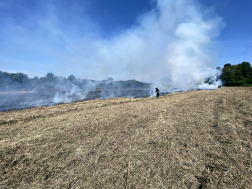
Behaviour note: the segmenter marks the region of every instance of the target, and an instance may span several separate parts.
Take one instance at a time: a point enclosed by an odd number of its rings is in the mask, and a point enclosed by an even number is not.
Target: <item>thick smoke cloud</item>
[[[89,72],[89,77],[93,77],[96,79],[103,79],[110,76],[115,79],[128,79],[132,78],[146,82],[150,82],[163,87],[172,87],[186,89],[197,88],[199,84],[204,88],[208,88],[203,83],[206,77],[217,77],[219,73],[215,69],[215,56],[213,42],[224,25],[221,18],[217,16],[212,12],[201,7],[196,1],[180,0],[157,0],[157,6],[147,13],[138,17],[138,23],[134,25],[130,28],[108,39],[94,38],[85,38],[83,44],[78,45],[80,50],[75,56],[63,56],[64,62],[75,62],[74,69],[79,70],[82,65],[84,66],[83,73]],[[218,82],[213,86],[209,86],[209,88],[217,88]],[[62,69],[66,69],[70,64],[66,64]]]
[[[199,85],[203,84],[205,77],[216,77],[216,71],[214,41],[224,25],[221,18],[217,16],[210,10],[203,6],[196,0],[151,0],[156,2],[156,6],[149,11],[139,16],[136,20],[135,24],[128,28],[115,32],[111,35],[104,37],[104,32],[98,21],[91,17],[88,12],[93,1],[75,1],[71,5],[70,1],[64,1],[55,0],[43,2],[36,1],[34,11],[31,12],[33,16],[27,17],[26,11],[22,12],[25,16],[18,20],[7,19],[2,32],[8,48],[2,47],[4,49],[17,48],[19,53],[15,53],[12,57],[17,56],[12,60],[8,60],[4,57],[6,53],[1,56],[0,60],[4,60],[8,65],[13,64],[13,70],[19,71],[27,73],[31,76],[37,75],[42,76],[49,72],[53,72],[56,75],[66,77],[70,75],[74,75],[78,78],[99,80],[103,80],[111,77],[115,80],[122,80],[135,79],[144,82],[150,82],[161,87],[171,87],[188,89],[195,88]],[[29,67],[21,66],[24,62],[23,58],[29,55]],[[1,68],[9,72],[3,64]],[[26,6],[22,8],[26,10]]]
[[[111,77],[115,80],[126,80],[133,79],[147,83],[153,83],[152,90],[156,84],[163,92],[183,91],[197,88],[206,89],[216,89],[221,82],[218,78],[221,73],[216,69],[215,58],[214,40],[224,26],[222,19],[203,7],[195,0],[156,0],[156,5],[153,9],[137,18],[137,22],[129,28],[105,39],[99,35],[99,25],[88,18],[82,22],[86,24],[83,28],[82,26],[83,35],[77,35],[78,27],[77,22],[69,25],[67,30],[60,24],[64,18],[57,14],[57,4],[52,4],[46,6],[46,17],[35,17],[35,22],[38,28],[33,31],[31,36],[27,34],[32,33],[26,28],[19,26],[20,30],[3,30],[6,31],[12,31],[16,40],[32,49],[35,45],[30,41],[35,41],[37,45],[36,49],[42,52],[46,55],[50,55],[55,61],[48,68],[47,72],[52,72],[56,75],[68,76],[72,74],[79,78],[85,79],[104,80]],[[57,85],[52,86],[56,89],[56,94],[47,94],[42,90],[40,102],[31,94],[29,98],[30,106],[47,105],[69,102],[85,99],[89,93],[96,90],[99,83],[93,82],[83,85],[70,82],[57,81]],[[117,96],[131,96],[130,91],[126,95],[124,91],[116,90],[115,84],[112,90],[99,91],[100,98],[105,98]],[[136,94],[136,92],[153,95],[153,91],[133,90],[131,92]],[[9,100],[17,101],[23,102],[17,96],[12,96]],[[70,13],[77,12],[76,6]],[[80,20],[77,13],[75,20]],[[23,95],[22,98],[27,98],[27,95]],[[21,108],[27,105],[20,104]],[[207,79],[211,84],[205,83]],[[64,16],[68,17],[67,11]],[[23,31],[20,33],[15,33],[17,31]],[[3,100],[4,104],[8,101]],[[76,35],[72,36],[74,32]]]

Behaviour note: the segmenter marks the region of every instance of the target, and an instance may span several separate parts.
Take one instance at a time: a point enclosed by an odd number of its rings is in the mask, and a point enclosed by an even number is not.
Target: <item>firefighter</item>
[[[155,85],[156,95],[158,98],[159,96],[159,90]]]

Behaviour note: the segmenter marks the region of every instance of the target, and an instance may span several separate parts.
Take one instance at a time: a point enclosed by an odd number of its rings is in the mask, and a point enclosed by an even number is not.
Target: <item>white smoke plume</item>
[[[71,36],[69,31],[76,31],[79,26],[75,23],[69,26],[69,30],[60,28],[59,25],[63,20],[56,12],[57,4],[51,4],[48,8],[48,16],[42,19],[35,18],[35,24],[40,27],[29,36],[29,30],[20,26],[22,32],[14,37],[31,48],[35,45],[32,41],[36,41],[37,48],[55,58],[57,63],[50,65],[48,72],[56,72],[56,75],[62,75],[66,76],[72,74],[79,78],[86,79],[102,80],[112,77],[114,81],[134,79],[139,81],[153,84],[153,90],[156,85],[163,91],[173,92],[174,91],[183,91],[193,89],[216,89],[222,81],[216,79],[220,76],[220,71],[215,69],[219,65],[216,65],[216,54],[214,46],[214,41],[218,36],[221,30],[224,26],[222,19],[215,14],[212,10],[203,6],[196,0],[152,0],[156,2],[156,7],[137,18],[137,22],[129,28],[114,35],[106,39],[100,36],[96,30],[99,26],[89,18],[85,23],[83,35]],[[65,87],[60,81],[58,86],[54,86],[65,93],[56,93],[52,101],[41,104],[47,104],[67,102],[72,102],[76,100],[82,100],[86,98],[88,92],[96,89],[96,84],[92,83],[85,91],[80,87],[70,84]],[[113,97],[114,93],[109,94],[102,92],[101,94],[104,98],[109,97]],[[206,79],[210,80],[212,84],[205,84]],[[42,32],[46,37],[46,41],[43,38]],[[21,33],[27,33],[25,37]],[[155,93],[151,90],[150,95]]]
[[[80,65],[85,68],[81,74],[94,79],[103,79],[110,76],[115,80],[120,79],[136,79],[145,82],[150,82],[161,87],[169,87],[185,89],[190,89],[197,88],[200,84],[203,88],[209,88],[205,85],[203,85],[205,78],[215,75],[217,78],[215,59],[216,57],[213,44],[214,39],[217,37],[224,25],[222,19],[214,14],[211,10],[204,9],[197,1],[191,0],[157,0],[157,6],[150,11],[139,17],[137,23],[130,28],[108,39],[96,38],[83,38],[84,44],[79,46],[79,52],[74,56],[69,57],[68,55],[61,57],[67,62],[76,62],[76,64],[71,65],[72,69],[80,70]],[[218,83],[214,83],[210,88],[217,88]],[[65,64],[62,69],[66,69],[70,64]]]

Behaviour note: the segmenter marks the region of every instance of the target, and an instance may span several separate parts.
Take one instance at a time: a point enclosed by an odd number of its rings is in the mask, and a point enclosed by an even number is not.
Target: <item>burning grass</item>
[[[0,188],[7,188],[250,188],[252,184],[252,169],[251,165],[252,145],[252,88],[223,88],[218,90],[204,91],[194,91],[170,94],[157,99],[149,98],[140,99],[120,98],[104,100],[93,100],[74,103],[9,112],[0,112],[0,162],[1,166],[0,173]]]

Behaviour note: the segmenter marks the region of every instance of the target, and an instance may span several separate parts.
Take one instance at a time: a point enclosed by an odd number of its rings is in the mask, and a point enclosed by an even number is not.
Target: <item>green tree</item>
[[[252,84],[252,69],[250,63],[245,61],[241,63],[236,65],[232,65],[229,63],[225,64],[223,68],[223,73],[221,78],[225,85],[228,86],[240,86],[246,84]]]
[[[224,68],[233,66],[229,63],[226,63],[224,66]]]
[[[236,65],[232,66],[234,67],[234,80],[235,80],[234,84],[240,86],[244,84],[246,84],[246,79],[243,74],[242,69],[242,68],[241,64]]]
[[[54,78],[54,74],[52,73],[47,73],[46,78],[52,80]]]
[[[225,67],[224,65],[222,79],[224,83],[224,85],[231,86],[229,85],[233,85],[234,81],[234,73],[232,69],[231,70],[231,66],[227,66]]]
[[[244,77],[247,78],[251,78],[252,69],[250,63],[248,62],[244,62],[246,61],[243,62],[239,65],[241,65],[241,70],[243,74]]]

